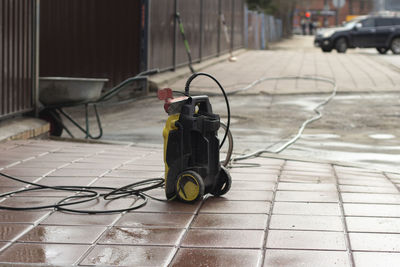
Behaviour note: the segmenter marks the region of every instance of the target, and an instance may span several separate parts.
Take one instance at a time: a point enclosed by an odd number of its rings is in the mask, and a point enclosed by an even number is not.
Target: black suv
[[[361,16],[346,23],[343,27],[322,29],[317,33],[314,42],[315,46],[321,47],[322,51],[327,52],[331,52],[334,48],[340,53],[345,53],[348,48],[376,48],[380,54],[385,54],[390,49],[395,54],[400,54],[400,17],[366,16]]]

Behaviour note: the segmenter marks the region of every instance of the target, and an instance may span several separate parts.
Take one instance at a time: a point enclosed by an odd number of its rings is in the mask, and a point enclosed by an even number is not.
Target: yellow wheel
[[[183,171],[178,177],[176,181],[176,187],[175,185],[176,193],[178,199],[184,202],[190,203],[194,202],[203,197],[205,188],[203,180],[199,174],[193,171]]]

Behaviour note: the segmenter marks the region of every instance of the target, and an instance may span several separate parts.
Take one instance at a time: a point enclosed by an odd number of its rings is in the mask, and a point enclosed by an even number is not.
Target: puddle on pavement
[[[362,164],[369,168],[375,168],[390,171],[398,172],[399,170],[398,164],[400,161],[400,146],[386,145],[382,144],[378,146],[371,144],[365,144],[346,142],[324,140],[321,142],[314,142],[317,141],[304,138],[301,138],[297,143],[280,154],[286,155],[290,155],[303,157],[306,159],[318,159],[331,160],[345,162],[349,164]]]
[[[306,140],[320,140],[331,139],[335,139],[340,138],[340,135],[332,134],[306,134],[302,135],[302,138]]]
[[[371,137],[369,138],[382,140],[389,139],[394,139],[395,137],[394,135],[388,134],[372,134],[367,136]]]

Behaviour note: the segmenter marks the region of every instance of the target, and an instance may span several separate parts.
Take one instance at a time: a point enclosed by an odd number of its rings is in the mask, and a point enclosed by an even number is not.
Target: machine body
[[[219,140],[217,134],[220,124],[220,120],[219,115],[213,113],[211,105],[207,96],[194,96],[190,97],[183,97],[174,101],[164,98],[166,101],[165,109],[170,115],[167,120],[163,131],[164,143],[165,183],[165,190],[167,199],[171,199],[176,198],[185,202],[194,202],[202,198],[205,194],[210,193],[216,196],[222,195],[229,191],[231,184],[231,178],[227,170],[220,164],[219,155]],[[169,93],[159,93],[159,98],[167,96],[172,98],[172,91]]]

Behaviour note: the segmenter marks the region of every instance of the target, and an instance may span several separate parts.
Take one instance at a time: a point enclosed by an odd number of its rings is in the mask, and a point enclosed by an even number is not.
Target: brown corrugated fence
[[[0,0],[0,96],[0,119],[33,110],[34,106],[34,58],[35,40],[34,32],[35,18],[35,1],[31,0]]]

